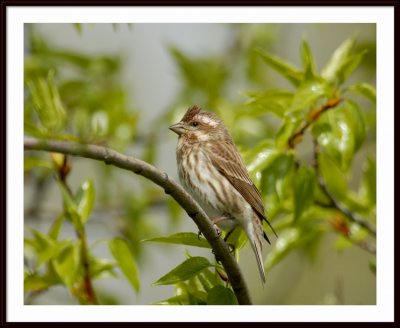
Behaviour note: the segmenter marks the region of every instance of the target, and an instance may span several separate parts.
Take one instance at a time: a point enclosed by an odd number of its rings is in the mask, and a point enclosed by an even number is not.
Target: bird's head
[[[180,137],[193,141],[202,141],[221,140],[225,138],[229,135],[221,120],[213,113],[204,111],[200,107],[196,106],[191,106],[187,111],[181,120],[181,121],[169,127],[169,129],[176,133]]]

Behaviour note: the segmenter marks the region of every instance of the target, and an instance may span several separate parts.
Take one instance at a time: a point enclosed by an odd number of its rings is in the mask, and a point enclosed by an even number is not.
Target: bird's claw
[[[199,229],[197,236],[198,236],[198,240],[200,240],[200,238],[202,234],[202,233]]]

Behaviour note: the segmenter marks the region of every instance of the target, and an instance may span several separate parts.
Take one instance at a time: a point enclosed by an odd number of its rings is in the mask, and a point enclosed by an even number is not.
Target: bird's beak
[[[181,122],[179,122],[175,124],[170,126],[169,129],[171,130],[180,136],[182,134],[186,131],[186,130]]]

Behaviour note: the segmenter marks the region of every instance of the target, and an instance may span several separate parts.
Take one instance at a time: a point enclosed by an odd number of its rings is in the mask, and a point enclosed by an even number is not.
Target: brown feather
[[[276,236],[275,231],[267,219],[264,214],[264,207],[260,193],[252,181],[249,175],[241,157],[229,135],[229,139],[228,140],[217,145],[211,144],[212,150],[210,153],[210,158],[213,164],[218,170],[233,186],[251,206],[256,213],[261,222],[264,220],[270,227]],[[265,239],[269,242],[268,238]]]

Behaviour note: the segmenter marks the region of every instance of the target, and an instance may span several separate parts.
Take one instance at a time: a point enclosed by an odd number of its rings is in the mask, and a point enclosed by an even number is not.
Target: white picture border
[[[7,25],[7,155],[7,321],[48,321],[117,322],[121,321],[184,322],[202,321],[207,322],[219,322],[232,321],[236,322],[279,321],[295,322],[344,321],[394,321],[394,96],[394,7],[169,7],[10,7],[6,7]],[[377,23],[377,221],[377,304],[360,306],[186,306],[147,306],[143,305],[121,306],[34,306],[24,305],[23,278],[23,174],[23,98],[23,72],[24,54],[23,41],[24,23],[147,23],[151,22],[164,23],[239,23]]]

